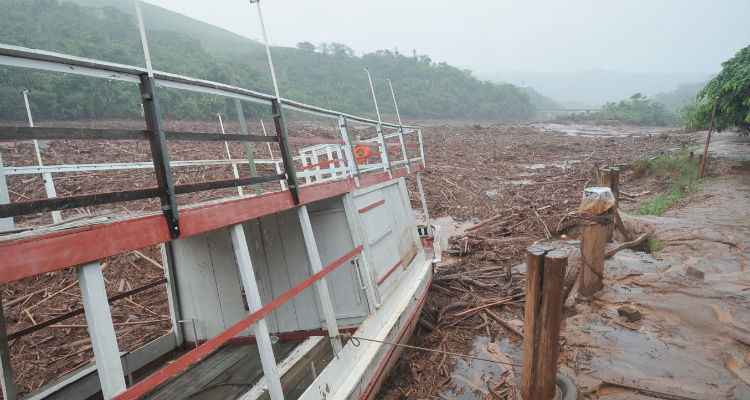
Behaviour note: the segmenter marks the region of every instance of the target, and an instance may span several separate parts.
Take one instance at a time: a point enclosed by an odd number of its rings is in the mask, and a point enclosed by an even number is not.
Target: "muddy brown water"
[[[605,264],[606,287],[589,303],[578,302],[575,315],[567,319],[563,335],[565,339],[564,367],[574,372],[581,390],[601,399],[640,399],[663,398],[708,399],[750,399],[750,273],[748,266],[750,255],[750,172],[741,170],[734,175],[709,178],[702,183],[702,188],[691,196],[686,207],[669,211],[662,217],[626,217],[626,225],[637,232],[650,231],[663,248],[652,256],[623,250]],[[721,162],[742,163],[747,154],[739,147],[730,145],[738,140],[728,135],[720,135],[711,148],[712,159],[723,157]],[[634,307],[642,313],[642,320],[629,324],[617,315],[617,308],[623,305]]]
[[[451,384],[439,394],[443,399],[469,400],[491,396],[489,388],[494,386],[503,381],[504,375],[512,372],[514,376],[520,376],[520,368],[508,365],[504,363],[520,363],[522,350],[520,340],[512,341],[508,338],[490,338],[486,336],[476,336],[473,341],[469,355],[496,361],[492,362],[482,360],[462,359],[458,360],[451,375]]]
[[[569,123],[536,123],[531,125],[548,132],[563,133],[568,136],[601,137],[616,137],[639,136],[656,135],[669,132],[674,131],[674,128],[660,127],[650,127],[619,125],[597,125]]]
[[[626,225],[635,232],[650,231],[663,248],[654,254],[624,249],[607,261],[605,267],[605,287],[593,300],[577,302],[564,323],[562,337],[561,371],[575,378],[581,398],[616,400],[678,399],[750,399],[750,234],[750,169],[743,167],[749,158],[750,139],[720,134],[712,144],[710,155],[738,165],[733,175],[707,179],[683,208],[669,211],[662,217],[644,217],[626,216]],[[451,375],[451,381],[440,394],[440,398],[453,399],[492,398],[487,388],[501,380],[508,367],[483,361],[459,359]],[[521,343],[505,337],[476,336],[469,354],[480,357],[521,361]],[[618,315],[617,309],[625,304],[641,312],[641,320],[629,322]],[[514,371],[517,383],[521,371]]]

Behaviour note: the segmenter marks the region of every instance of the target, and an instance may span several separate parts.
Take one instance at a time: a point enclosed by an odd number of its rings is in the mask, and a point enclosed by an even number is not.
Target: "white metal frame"
[[[416,182],[424,217],[427,228],[428,233],[432,233],[431,221],[430,218],[425,195],[424,191],[420,172],[417,172],[416,177]]]
[[[6,204],[10,203],[10,199],[5,174],[6,176],[6,167],[4,167],[2,158],[2,154],[0,154],[0,204]],[[11,216],[6,218],[0,218],[0,232],[13,230],[15,227],[14,220]]]
[[[410,173],[411,169],[409,163],[409,161],[404,139],[402,124],[402,122],[395,94],[392,83],[390,79],[387,80],[393,100],[398,122],[400,126],[398,129],[398,135],[400,143],[403,158],[406,165],[407,173]]]
[[[47,172],[42,174],[43,181],[47,198],[56,198],[57,196],[51,173]],[[26,110],[29,127],[33,128],[35,126],[28,96],[29,91],[25,89],[22,93]],[[44,166],[42,159],[39,142],[37,139],[33,139],[33,143],[38,166]],[[53,223],[57,224],[62,221],[61,211],[53,211],[51,212]]]
[[[68,164],[40,166],[4,166],[5,176],[16,175],[38,174],[49,173],[62,173],[81,172],[104,171],[126,170],[137,169],[153,169],[153,162],[131,162],[127,163],[110,163],[88,164]],[[170,162],[170,167],[210,166],[248,164],[248,160],[232,159],[227,160],[196,160],[174,161]],[[259,159],[254,161],[257,164],[275,164],[282,161],[277,159]]]
[[[237,163],[232,163],[232,169],[233,175],[235,179],[239,179],[239,173]],[[217,113],[218,120],[220,128],[221,134],[226,134],[224,127],[223,121],[220,113]],[[227,155],[227,160],[232,160],[229,144],[226,140],[224,143],[226,155]],[[239,196],[243,196],[244,194],[242,187],[238,186],[237,188]]]
[[[181,326],[182,321],[181,312],[179,308],[179,301],[176,282],[176,270],[172,256],[173,250],[171,242],[167,242],[160,245],[160,251],[162,258],[162,266],[164,270],[164,275],[166,279],[166,290],[170,315],[172,330],[175,336],[175,342],[176,346],[181,346],[184,342],[183,328]],[[194,336],[197,338],[197,334]]]
[[[372,254],[367,240],[364,240],[364,236],[361,219],[354,203],[353,196],[350,192],[343,196],[342,200],[348,225],[351,233],[352,240],[355,246],[363,245],[362,255],[358,264],[359,274],[363,282],[366,295],[368,299],[369,312],[373,313],[382,305],[382,297],[376,284],[374,275],[372,271]]]
[[[340,134],[344,143],[344,152],[350,176],[352,176],[355,182],[356,187],[360,187],[358,166],[354,157],[351,143],[351,139],[348,132],[346,120],[342,115],[337,119],[337,123],[339,130]]]
[[[375,126],[378,136],[362,142],[376,141],[380,143],[382,163],[365,165],[358,168],[348,165],[348,175],[346,169],[329,168],[330,177],[322,180],[336,179],[340,176],[353,176],[357,184],[358,178],[356,170],[361,173],[381,168],[392,175],[385,140],[392,137],[398,137],[403,143],[403,136],[416,130],[419,137],[421,162],[425,165],[421,130],[417,127],[383,122],[377,105],[377,99],[373,98],[379,119],[374,120],[310,105],[279,97],[278,91],[274,96],[229,85],[153,70],[142,21],[139,26],[147,68],[143,68],[67,55],[54,52],[0,44],[0,65],[80,75],[135,83],[139,83],[139,75],[146,73],[153,76],[158,86],[207,94],[218,95],[234,99],[264,104],[276,99],[286,107],[293,110],[313,115],[344,120],[344,131],[346,120]],[[106,170],[154,168],[152,163],[124,163],[90,164],[20,167],[6,167],[3,175],[32,174],[43,174],[48,198],[55,197],[54,182],[51,174],[64,172]],[[273,159],[267,160],[216,160],[178,161],[171,163],[175,167],[193,165],[232,165],[234,170],[238,164],[248,163],[253,170],[256,163],[273,163],[277,173],[281,173],[280,160]],[[396,133],[383,135],[383,127],[398,129]],[[343,139],[346,144],[345,153],[352,151],[347,137]],[[59,212],[55,211],[52,216],[58,223],[61,218]],[[410,166],[406,159],[393,164],[398,165],[406,164]],[[282,190],[286,190],[286,184],[282,179],[280,183]],[[368,71],[371,92],[375,92]],[[30,123],[33,127],[32,116],[28,115]],[[353,158],[347,153],[345,158]],[[8,202],[0,197],[0,202]],[[139,8],[137,0],[134,5]],[[310,179],[303,174],[304,179]],[[340,149],[338,155],[342,156]]]
[[[13,377],[13,373],[10,356],[10,350],[8,344],[6,326],[2,301],[2,296],[0,296],[0,387],[2,391],[3,399],[8,400],[16,400],[17,396],[17,389]]]
[[[104,399],[110,399],[126,389],[123,369],[120,360],[120,355],[104,282],[101,264],[97,261],[78,267],[77,272],[85,315],[102,391]]]
[[[335,354],[338,354],[342,348],[336,317],[327,282],[327,278],[323,277],[315,282],[315,286],[328,333]],[[308,258],[313,274],[320,272],[323,267],[308,212],[307,206],[303,205],[297,208],[298,216],[302,231]]]
[[[387,145],[386,145],[382,127],[382,120],[377,101],[376,93],[375,92],[372,77],[368,69],[365,68],[366,73],[367,73],[370,90],[377,116],[378,122],[376,126],[377,137],[380,144],[381,150],[381,158],[383,166],[384,171],[388,172],[389,176],[392,176],[390,165],[389,157],[387,151]]]
[[[262,303],[243,227],[240,223],[231,227],[231,237],[236,261],[250,312],[256,312],[262,308]],[[266,320],[262,318],[252,325],[254,330],[266,383],[272,400],[283,400],[284,396],[279,372],[274,355],[270,336]]]

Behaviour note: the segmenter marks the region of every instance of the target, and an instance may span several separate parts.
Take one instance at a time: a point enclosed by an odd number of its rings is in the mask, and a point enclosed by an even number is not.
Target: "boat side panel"
[[[369,243],[374,263],[373,272],[383,295],[387,290],[388,283],[383,278],[389,276],[396,270],[401,267],[400,263],[399,241],[398,236],[400,228],[397,217],[401,214],[400,203],[394,203],[389,195],[394,189],[397,181],[391,181],[386,185],[379,185],[379,189],[354,192],[354,202],[360,216],[364,230],[364,239]],[[371,208],[373,204],[383,203],[379,206]],[[386,283],[385,288],[381,283]]]
[[[176,282],[180,295],[179,304],[184,327],[185,339],[189,342],[201,341],[219,334],[237,320],[246,314],[242,301],[236,265],[232,257],[227,257],[226,242],[230,240],[227,230],[223,229],[197,236],[173,241],[177,266]]]
[[[189,324],[195,323],[199,341],[213,337],[246,316],[248,311],[242,296],[237,267],[227,227],[175,241],[176,279],[181,295],[180,304],[187,341],[194,341],[194,331]],[[311,275],[300,224],[295,211],[289,210],[245,222],[244,226],[262,301],[266,304],[306,279]],[[354,248],[340,197],[315,203],[312,222],[324,266]],[[334,272],[328,277],[337,318],[343,324],[350,326],[358,323],[367,316],[366,297],[352,265]],[[267,319],[271,332],[285,332],[316,329],[321,327],[320,307],[313,288],[307,288],[299,295],[277,309]]]
[[[312,206],[308,207],[315,237],[322,262],[325,265],[337,258],[342,254],[355,247],[345,214],[343,202],[341,196],[316,203]],[[336,314],[338,319],[344,318],[355,319],[357,323],[366,317],[368,313],[366,295],[357,275],[353,259],[348,267],[338,269],[327,277]]]
[[[371,397],[376,393],[376,388],[387,374],[388,367],[396,360],[395,355],[389,356],[395,349],[393,346],[361,340],[356,347],[354,341],[349,341],[337,358],[333,360],[300,398],[306,400],[355,399]],[[409,267],[406,275],[400,282],[399,286],[377,312],[364,321],[354,335],[389,342],[407,339],[410,328],[410,321],[417,319],[431,280],[431,262],[422,262],[420,266],[415,260]]]

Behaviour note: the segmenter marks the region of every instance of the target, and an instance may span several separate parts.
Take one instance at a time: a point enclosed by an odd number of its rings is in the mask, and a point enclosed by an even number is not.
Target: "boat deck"
[[[146,129],[42,127],[0,127],[0,140],[147,141],[151,162],[41,165],[7,167],[12,174],[42,175],[47,198],[11,201],[6,189],[4,167],[0,166],[0,283],[6,284],[58,271],[73,270],[77,278],[82,306],[12,334],[23,336],[83,313],[95,363],[37,389],[29,398],[182,399],[187,398],[304,399],[345,398],[360,392],[374,393],[392,363],[391,352],[382,346],[346,345],[339,330],[355,327],[366,337],[402,340],[420,311],[431,275],[413,215],[405,177],[416,173],[421,202],[426,206],[418,173],[426,167],[421,128],[355,116],[224,84],[38,50],[0,45],[0,64],[126,82],[139,88]],[[269,107],[275,135],[250,134],[241,124],[239,133],[180,131],[165,131],[157,99],[165,89],[232,98],[241,116],[243,101]],[[110,303],[163,284],[172,331],[134,351],[121,352]],[[109,259],[157,245],[164,277],[110,297],[103,271]],[[154,183],[62,194],[55,194],[53,173],[154,168]],[[338,132],[332,143],[296,148],[290,146],[284,109],[334,120]],[[170,160],[168,144],[174,142],[224,142],[226,159]],[[0,385],[14,400],[17,390],[10,360],[11,348],[0,312]],[[230,156],[230,143],[266,143],[270,154],[275,147],[279,158],[269,155],[274,168],[255,169],[256,164],[271,165],[250,155],[241,159]],[[219,174],[183,181],[177,168],[200,165],[226,168]],[[111,204],[137,201],[160,205],[128,214],[111,213]],[[15,227],[15,219],[49,212],[54,225]],[[274,335],[295,334],[304,341],[284,341],[273,345]],[[85,209],[86,215],[63,219],[62,210]],[[240,176],[237,166],[246,163],[251,166],[249,177]],[[355,123],[369,127],[356,134],[346,126]],[[234,169],[228,180],[226,166]],[[242,189],[253,185],[252,194]],[[408,136],[416,146],[406,145]]]
[[[144,398],[149,400],[216,399],[232,399],[245,392],[261,379],[263,375],[257,345],[248,343],[230,343],[209,356],[206,360],[195,365],[187,371]],[[275,355],[280,359],[285,358],[300,343],[296,342],[278,343],[273,346]]]

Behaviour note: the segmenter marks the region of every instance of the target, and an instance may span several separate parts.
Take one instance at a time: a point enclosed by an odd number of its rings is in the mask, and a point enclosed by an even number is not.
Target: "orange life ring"
[[[372,152],[369,146],[359,144],[354,147],[353,151],[355,159],[365,159],[369,158],[372,154]]]

